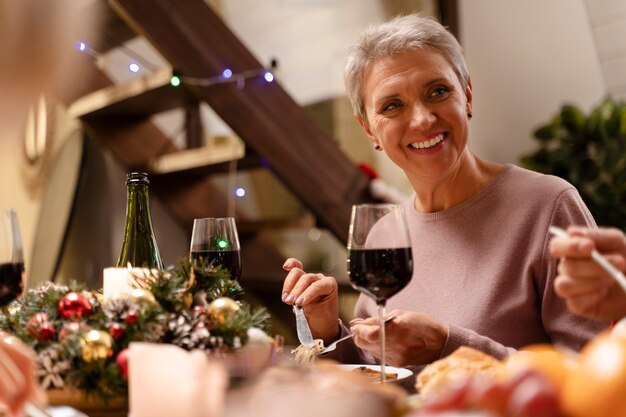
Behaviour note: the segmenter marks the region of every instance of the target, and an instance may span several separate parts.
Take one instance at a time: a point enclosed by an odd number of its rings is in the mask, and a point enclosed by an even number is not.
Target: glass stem
[[[384,384],[386,379],[385,376],[385,366],[386,348],[385,325],[385,303],[380,303],[376,306],[378,307],[379,319],[380,338],[381,350],[380,364],[381,378],[381,384]]]

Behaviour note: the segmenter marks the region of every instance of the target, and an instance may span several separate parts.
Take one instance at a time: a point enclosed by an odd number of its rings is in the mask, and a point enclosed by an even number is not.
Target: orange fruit
[[[561,391],[572,370],[575,365],[575,360],[564,353],[556,349],[552,345],[546,344],[535,344],[525,348],[508,357],[506,361],[504,370],[505,376],[512,376],[526,369],[533,369],[538,371],[545,376],[557,391]]]
[[[581,350],[578,367],[570,374],[563,388],[561,398],[561,403],[563,410],[568,417],[626,417],[626,338],[611,337],[609,332],[605,332],[595,338]]]

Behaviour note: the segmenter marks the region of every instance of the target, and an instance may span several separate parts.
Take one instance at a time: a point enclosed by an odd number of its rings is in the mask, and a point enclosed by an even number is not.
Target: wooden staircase
[[[252,70],[262,71],[263,67],[204,0],[152,0],[148,9],[144,0],[109,0],[108,4],[98,2],[99,13],[105,15],[104,29],[110,32],[104,40],[117,37],[116,42],[97,41],[101,53],[135,36],[144,36],[169,63],[170,67],[122,85],[115,85],[89,61],[82,64],[92,75],[89,82],[84,82],[66,97],[70,114],[81,119],[89,136],[110,150],[120,164],[130,170],[145,170],[151,174],[151,188],[173,217],[190,229],[194,218],[225,215],[227,199],[211,180],[216,172],[226,172],[229,155],[213,155],[204,148],[180,149],[150,121],[151,116],[176,108],[185,108],[193,115],[201,101],[207,103],[246,144],[232,151],[230,157],[238,159],[238,169],[266,167],[295,195],[314,217],[313,222],[305,216],[304,224],[326,228],[342,242],[347,240],[351,204],[373,201],[368,192],[368,179],[306,111],[293,100],[276,81],[269,83],[259,77],[248,78],[243,86],[236,83],[217,83],[206,87],[190,85],[170,86],[173,69],[182,76],[205,79],[218,76],[227,67],[236,74]],[[242,255],[246,261],[243,279],[262,280],[264,275],[280,274],[283,257],[258,231],[265,227],[276,227],[275,221],[248,222],[238,215],[242,245]],[[166,159],[176,169],[160,169]],[[191,165],[178,164],[185,160],[195,160]],[[288,219],[284,224],[298,223],[298,219]],[[203,130],[199,129],[194,134],[201,135]]]

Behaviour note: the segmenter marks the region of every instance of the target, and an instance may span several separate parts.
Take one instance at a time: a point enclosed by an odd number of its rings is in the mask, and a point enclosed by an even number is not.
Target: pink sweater
[[[562,179],[533,172],[508,164],[501,173],[481,192],[451,209],[434,213],[420,213],[414,209],[415,195],[404,202],[412,243],[414,267],[413,279],[406,288],[389,300],[387,310],[400,309],[427,313],[449,324],[449,334],[441,356],[448,355],[461,345],[472,346],[500,359],[515,349],[534,343],[550,343],[577,350],[601,330],[607,328],[608,323],[587,320],[569,312],[564,302],[553,291],[553,281],[556,274],[557,261],[549,255],[549,225],[556,225],[564,228],[572,224],[596,226],[594,220],[574,187]],[[355,308],[355,317],[377,316],[375,302],[361,294]],[[364,352],[357,353],[353,345],[340,350],[335,357],[343,362],[372,361]],[[394,231],[382,226],[375,231],[374,239],[383,239]]]

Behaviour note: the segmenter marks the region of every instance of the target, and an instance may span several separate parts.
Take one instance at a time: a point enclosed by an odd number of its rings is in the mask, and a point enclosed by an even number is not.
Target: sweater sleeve
[[[493,340],[488,337],[482,336],[471,330],[448,324],[449,330],[448,336],[441,354],[440,359],[452,353],[461,346],[468,346],[474,348],[490,355],[498,359],[501,359],[516,351],[516,349],[509,347],[507,347]]]
[[[543,244],[540,272],[536,278],[536,283],[541,302],[541,318],[545,331],[550,337],[553,344],[571,349],[578,350],[587,342],[601,331],[609,327],[609,322],[591,320],[578,316],[569,311],[564,300],[557,295],[554,290],[554,281],[557,275],[558,260],[551,256],[549,252],[549,242],[551,237],[546,229],[546,237]],[[555,225],[565,229],[571,225],[579,225],[591,227],[596,227],[596,223],[576,190],[572,188],[565,191],[556,199],[550,225]]]

